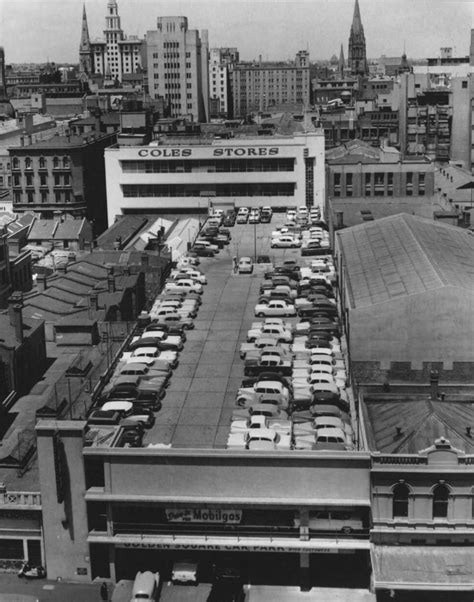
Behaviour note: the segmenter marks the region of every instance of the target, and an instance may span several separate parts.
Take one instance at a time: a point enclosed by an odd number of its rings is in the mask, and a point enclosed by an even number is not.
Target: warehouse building
[[[335,241],[341,281],[341,300],[347,328],[353,374],[358,382],[379,382],[401,380],[428,382],[430,370],[438,370],[443,381],[471,382],[474,365],[474,271],[472,265],[474,239],[468,231],[435,221],[407,214],[400,214],[365,223],[337,232]]]

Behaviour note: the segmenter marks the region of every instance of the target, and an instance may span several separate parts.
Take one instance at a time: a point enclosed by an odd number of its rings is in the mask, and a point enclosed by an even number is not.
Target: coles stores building
[[[210,205],[224,207],[257,207],[265,205],[284,208],[301,205],[324,205],[324,138],[321,132],[285,136],[233,138],[229,140],[189,137],[179,139],[154,141],[148,146],[114,146],[105,150],[105,157],[109,222],[113,223],[115,215],[130,213],[176,212],[203,211]]]

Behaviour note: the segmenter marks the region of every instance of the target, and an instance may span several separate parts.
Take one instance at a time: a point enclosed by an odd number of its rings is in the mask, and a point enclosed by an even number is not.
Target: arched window
[[[25,159],[25,169],[31,169],[32,167],[32,162],[31,158],[27,157]]]
[[[19,167],[19,161],[18,157],[13,157],[12,162],[12,168],[14,169],[18,169]]]
[[[41,156],[39,159],[39,166],[40,168],[44,168],[45,166],[45,158]]]
[[[400,517],[408,517],[409,494],[409,490],[408,486],[404,483],[398,483],[393,489],[393,499],[392,503],[393,513],[393,518]]]
[[[63,167],[65,168],[69,167],[69,157],[65,156],[63,158]]]
[[[58,168],[59,166],[59,158],[55,156],[53,159],[53,166],[54,168]]]
[[[447,518],[448,512],[449,490],[446,485],[441,483],[436,486],[433,490],[433,518]]]

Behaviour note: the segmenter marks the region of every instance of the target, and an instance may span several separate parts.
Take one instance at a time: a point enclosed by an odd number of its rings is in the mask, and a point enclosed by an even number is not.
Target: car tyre
[[[257,315],[257,317],[265,317],[265,313],[261,312],[260,311]]]

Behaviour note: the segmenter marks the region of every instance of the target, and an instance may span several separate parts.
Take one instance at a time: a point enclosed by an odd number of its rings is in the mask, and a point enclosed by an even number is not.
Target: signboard
[[[280,154],[280,150],[278,147],[218,147],[212,149],[212,156],[229,158],[234,157],[273,157]],[[189,148],[141,148],[137,153],[141,157],[164,158],[180,158],[191,157],[195,149]]]
[[[136,542],[119,542],[115,543],[116,548],[135,549],[184,550],[193,551],[201,550],[206,551],[271,552],[278,553],[297,553],[302,552],[328,554],[348,553],[350,554],[355,553],[356,549],[347,549],[339,547],[331,548],[319,548],[308,545],[304,546],[297,543],[289,545],[277,545],[270,542],[268,545],[238,544],[205,543],[207,542],[190,544],[175,542],[171,543],[151,542],[138,541]],[[360,550],[366,548],[361,546]]]
[[[169,508],[165,510],[167,521],[171,522],[202,523],[236,524],[240,524],[242,517],[242,510],[228,509],[224,510],[220,509],[186,508]]]

